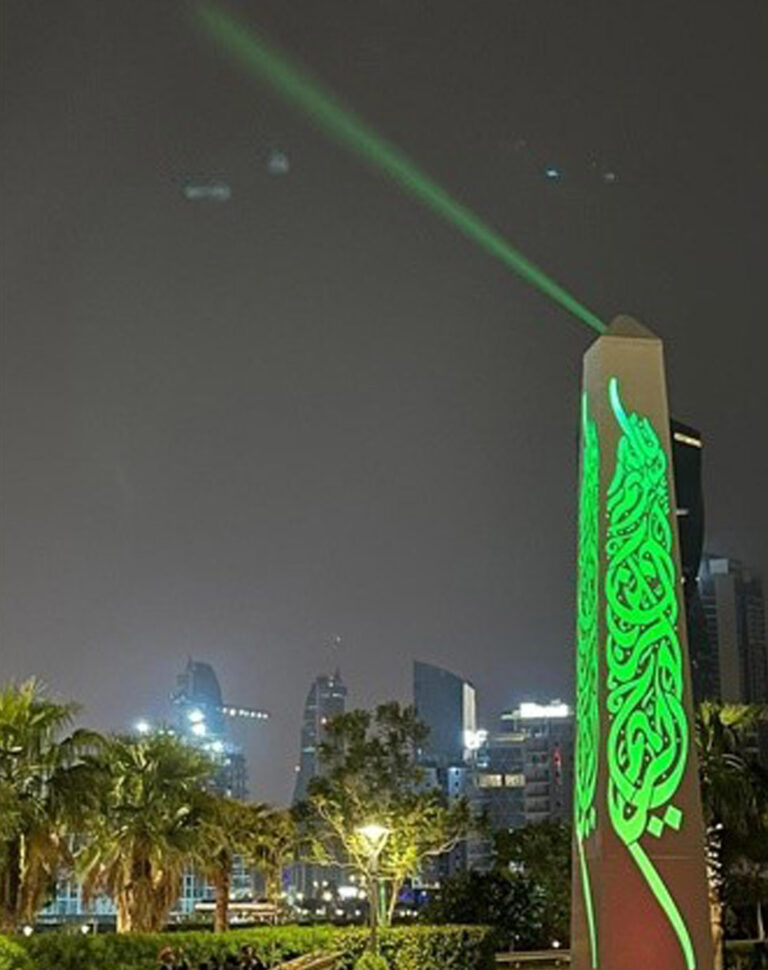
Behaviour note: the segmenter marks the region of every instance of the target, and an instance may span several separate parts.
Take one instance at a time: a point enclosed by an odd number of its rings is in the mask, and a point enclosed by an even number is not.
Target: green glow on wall
[[[598,701],[598,602],[599,592],[598,549],[599,521],[599,480],[600,462],[597,426],[589,414],[588,399],[585,392],[582,396],[582,449],[579,518],[577,617],[577,723],[575,766],[575,827],[585,911],[589,932],[592,967],[598,967],[597,937],[592,892],[584,844],[596,827],[596,812],[595,801],[600,733]]]
[[[676,903],[640,842],[644,836],[661,837],[667,827],[678,830],[684,822],[683,813],[672,802],[683,777],[689,750],[689,725],[683,705],[683,656],[677,632],[678,603],[666,453],[649,420],[636,414],[627,415],[620,399],[617,379],[611,378],[609,390],[610,402],[622,434],[618,444],[615,471],[607,496],[608,529],[606,543],[606,618],[607,708],[610,725],[607,746],[609,816],[615,832],[628,849],[677,936],[688,970],[697,967],[690,935]]]
[[[204,4],[197,8],[199,19],[208,32],[250,70],[271,86],[287,101],[299,108],[332,137],[361,156],[376,169],[388,176],[409,194],[446,220],[490,254],[597,332],[604,333],[607,327],[593,312],[583,305],[470,210],[457,201],[424,173],[396,147],[380,136],[283,55],[275,51],[260,37],[214,6]]]

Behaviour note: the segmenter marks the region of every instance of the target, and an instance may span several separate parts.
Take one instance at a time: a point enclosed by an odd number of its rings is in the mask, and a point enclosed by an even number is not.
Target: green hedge
[[[0,936],[0,970],[30,970],[32,964],[28,955],[23,947],[5,937]]]
[[[340,970],[350,970],[365,948],[368,937],[367,929],[357,927],[352,928],[280,926],[234,931],[224,934],[201,931],[154,934],[104,934],[93,936],[62,933],[41,933],[19,941],[31,959],[30,970],[157,970],[157,953],[165,946],[183,949],[191,965],[215,955],[222,959],[230,953],[236,954],[242,945],[248,943],[266,964],[276,963],[315,951],[332,951],[341,953]],[[392,970],[487,970],[493,966],[494,945],[491,931],[483,927],[415,926],[393,928],[381,931],[381,950]],[[26,966],[10,963],[7,970],[27,970]],[[1,961],[0,970],[6,970]]]

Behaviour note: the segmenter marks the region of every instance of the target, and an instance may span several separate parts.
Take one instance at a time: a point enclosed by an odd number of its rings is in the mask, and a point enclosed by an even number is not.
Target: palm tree
[[[184,868],[195,858],[201,844],[204,813],[202,788],[210,777],[213,765],[202,752],[165,733],[159,733],[140,740],[121,737],[112,738],[97,761],[100,774],[99,793],[100,810],[87,829],[84,847],[78,861],[83,880],[83,896],[89,900],[98,891],[106,892],[117,902],[117,931],[160,931],[178,897]]]
[[[700,704],[696,712],[696,733],[704,820],[706,828],[710,915],[715,956],[715,970],[723,970],[723,906],[722,893],[724,874],[724,835],[729,835],[738,840],[752,831],[765,828],[768,791],[764,774],[754,759],[745,753],[745,742],[765,713],[762,708],[754,705],[729,704],[707,701]]]
[[[205,793],[201,796],[202,816],[202,837],[199,843],[196,864],[203,872],[215,891],[214,932],[225,932],[229,926],[229,903],[231,891],[232,871],[235,857],[241,855],[247,858],[253,854],[254,848],[264,836],[265,824],[269,816],[267,806],[260,804],[248,804],[211,793]]]
[[[287,863],[295,854],[297,846],[297,829],[293,816],[289,810],[277,809],[266,814],[261,830],[254,830],[249,846],[249,857],[253,863],[263,874],[265,881],[265,894],[268,901],[277,905],[280,895],[283,869]]]
[[[93,772],[85,756],[104,742],[99,734],[81,729],[65,735],[79,709],[72,703],[59,704],[47,699],[41,685],[33,679],[19,685],[11,685],[0,692],[0,930],[13,932],[21,923],[33,921],[43,902],[46,893],[61,867],[70,861],[69,850],[70,838],[82,824],[92,800]]]

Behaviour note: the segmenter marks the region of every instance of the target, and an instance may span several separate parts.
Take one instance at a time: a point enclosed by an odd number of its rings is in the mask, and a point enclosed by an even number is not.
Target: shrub
[[[204,931],[146,934],[105,934],[84,936],[64,933],[41,933],[19,941],[32,960],[28,965],[10,963],[7,970],[156,970],[158,953],[165,945],[183,951],[192,966],[215,955],[222,962],[228,954],[237,954],[244,944],[249,944],[264,963],[270,965],[316,951],[335,952],[340,955],[339,970],[352,970],[365,951],[369,936],[367,928],[320,926],[309,927],[279,926],[231,931],[222,935]],[[413,926],[385,929],[380,932],[381,952],[391,970],[486,970],[493,965],[493,936],[486,927]],[[0,961],[0,970],[7,969]]]
[[[0,970],[30,970],[32,965],[29,957],[26,951],[18,944],[4,937],[0,936]]]
[[[209,931],[191,931],[156,933],[80,935],[64,933],[41,933],[20,941],[31,956],[34,970],[121,970],[157,970],[157,955],[163,947],[169,946],[178,951],[182,950],[191,966],[216,955],[221,961],[229,954],[237,954],[244,944],[250,944],[266,965],[317,950],[331,950],[332,927],[303,927],[285,926],[231,931],[225,934],[214,934]]]
[[[394,970],[484,970],[494,966],[495,936],[489,928],[481,926],[447,926],[421,926],[394,928],[384,933],[381,939],[381,948]]]
[[[387,961],[381,954],[377,954],[367,950],[355,963],[354,970],[389,970],[389,965]]]

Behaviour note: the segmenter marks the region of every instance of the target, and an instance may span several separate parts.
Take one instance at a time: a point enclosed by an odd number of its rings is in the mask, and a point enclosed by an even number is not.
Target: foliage
[[[102,743],[101,736],[81,729],[65,735],[79,708],[71,703],[60,704],[47,699],[41,686],[33,679],[18,686],[11,685],[0,692],[0,870],[0,928],[14,930],[22,923],[33,921],[59,869],[69,861],[69,838],[82,824],[92,802],[93,772],[83,755]]]
[[[235,856],[241,856],[265,875],[267,899],[277,904],[279,898],[282,870],[288,856],[293,854],[296,840],[295,827],[290,812],[274,810],[263,804],[246,803],[205,791],[198,798],[201,831],[195,850],[195,866],[204,873],[217,895],[213,930],[220,932],[228,928],[228,914],[232,872]]]
[[[366,948],[368,937],[367,930],[359,927],[352,928],[280,926],[231,931],[224,935],[205,932],[110,934],[91,936],[61,933],[37,934],[20,942],[31,958],[33,970],[141,970],[156,970],[158,952],[167,945],[184,954],[191,965],[215,956],[222,962],[227,955],[236,955],[244,944],[251,945],[255,954],[267,965],[318,951],[340,953],[339,970],[351,970]],[[382,951],[391,970],[486,970],[493,965],[493,937],[485,927],[394,927],[381,932]]]
[[[764,714],[763,709],[754,705],[728,704],[707,701],[700,704],[696,711],[696,737],[700,779],[705,825],[721,823],[736,834],[746,834],[752,823],[765,807],[765,778],[758,764],[745,751],[748,737]]]
[[[311,782],[309,798],[300,812],[307,859],[323,864],[348,866],[361,874],[366,882],[371,906],[378,906],[377,880],[385,887],[386,903],[381,914],[383,923],[390,923],[399,891],[408,876],[417,873],[427,858],[449,851],[466,834],[469,824],[469,809],[462,799],[449,805],[440,790],[425,788],[423,771],[417,760],[418,749],[426,740],[427,730],[412,708],[402,708],[396,702],[380,705],[373,714],[358,709],[336,717],[326,726],[324,741],[319,750],[323,773]],[[387,829],[389,835],[378,853],[373,855],[359,829],[373,822]]]
[[[200,849],[204,808],[201,787],[211,774],[212,764],[202,753],[169,735],[160,733],[141,739],[113,737],[93,761],[98,774],[98,811],[92,815],[85,833],[85,845],[78,860],[86,901],[99,891],[105,892],[115,900],[118,912],[118,931],[150,931],[162,928],[177,897],[184,868]]]
[[[263,831],[267,814],[266,806],[259,804],[248,804],[208,792],[200,793],[198,801],[200,816],[200,834],[195,847],[195,865],[205,874],[215,893],[214,931],[219,932],[227,930],[229,923],[229,903],[233,868],[235,856],[247,854],[253,843]]]
[[[30,970],[32,965],[29,956],[24,948],[18,944],[4,937],[0,936],[0,970]]]
[[[264,817],[263,826],[248,843],[246,854],[250,862],[264,875],[266,899],[277,904],[281,891],[282,872],[287,862],[296,856],[298,835],[294,819],[290,811],[281,809],[270,809]]]
[[[717,967],[723,966],[724,901],[738,893],[737,882],[741,883],[742,894],[750,881],[738,878],[751,871],[753,886],[760,883],[753,876],[764,866],[768,823],[768,779],[757,761],[746,753],[748,739],[766,713],[762,707],[747,705],[704,702],[696,709],[696,737],[703,811],[706,830],[710,912]]]
[[[540,909],[541,929],[540,945],[548,947],[553,939],[565,943],[570,939],[571,871],[571,826],[560,822],[546,821],[510,831],[499,831],[495,837],[496,865],[503,870],[523,873],[528,877],[536,890],[537,905]]]
[[[385,957],[380,954],[374,953],[371,951],[366,951],[356,962],[354,966],[354,970],[389,970],[389,964]]]
[[[531,878],[522,873],[486,872],[469,871],[445,880],[438,895],[430,902],[424,915],[426,920],[439,924],[489,925],[495,932],[498,944],[501,948],[530,949],[549,947],[552,937],[546,934],[544,922],[544,908],[541,894]]]

